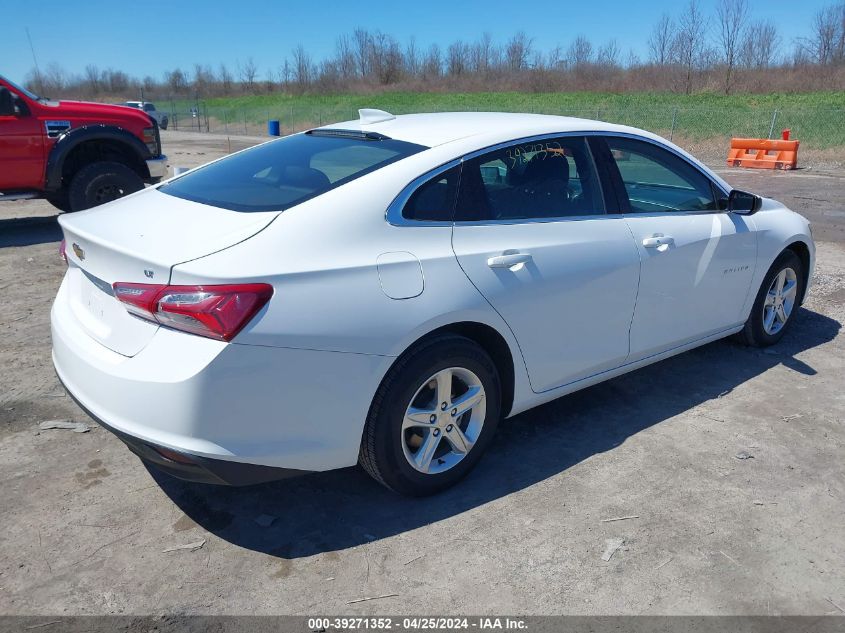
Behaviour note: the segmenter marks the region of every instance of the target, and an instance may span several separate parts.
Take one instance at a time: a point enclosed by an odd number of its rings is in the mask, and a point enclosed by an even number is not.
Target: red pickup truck
[[[44,198],[63,211],[75,211],[89,208],[142,189],[145,183],[155,183],[166,175],[166,156],[162,155],[159,131],[156,121],[142,111],[128,107],[76,101],[54,101],[42,98],[0,76],[0,201],[31,198]]]

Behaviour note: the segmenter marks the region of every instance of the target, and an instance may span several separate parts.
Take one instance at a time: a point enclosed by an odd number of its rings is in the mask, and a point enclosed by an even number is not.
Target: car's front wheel
[[[802,260],[791,250],[785,250],[774,262],[763,281],[757,295],[749,317],[741,334],[747,344],[760,347],[770,346],[778,342],[784,335],[794,319],[794,315],[800,304],[804,291],[804,273]]]
[[[359,462],[377,481],[399,493],[418,496],[433,494],[455,484],[476,465],[493,436],[500,416],[500,384],[497,370],[489,355],[473,341],[461,336],[446,334],[426,340],[402,356],[390,370],[376,393],[363,434]]]

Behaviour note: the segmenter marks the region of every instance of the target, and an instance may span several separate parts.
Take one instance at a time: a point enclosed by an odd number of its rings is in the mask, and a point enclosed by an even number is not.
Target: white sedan
[[[694,158],[657,135],[627,127],[557,116],[485,113],[395,115],[364,109],[358,119],[278,139],[222,159],[115,202],[60,218],[68,269],[52,310],[53,359],[59,378],[81,406],[145,460],[174,475],[200,481],[241,484],[361,464],[378,481],[404,494],[430,494],[453,484],[475,466],[492,439],[499,420],[596,383],[735,333],[757,347],[776,343],[788,329],[806,292],[814,262],[814,245],[807,220],[777,202],[736,190]]]

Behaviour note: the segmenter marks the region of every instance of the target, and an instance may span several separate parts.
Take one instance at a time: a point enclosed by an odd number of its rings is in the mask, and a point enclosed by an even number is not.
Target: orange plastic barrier
[[[779,140],[732,138],[727,159],[727,166],[752,168],[789,170],[797,168],[797,158],[799,141],[791,140]]]

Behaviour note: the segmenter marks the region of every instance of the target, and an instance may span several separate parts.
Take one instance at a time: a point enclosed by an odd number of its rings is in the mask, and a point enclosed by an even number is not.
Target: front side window
[[[159,188],[162,193],[209,205],[241,212],[284,210],[425,149],[419,145],[385,138],[373,139],[353,135],[325,135],[315,132],[290,136],[266,143],[215,162],[167,183]]]
[[[144,104],[144,111],[149,112],[155,112],[156,110],[155,106],[152,104],[147,103],[149,104]]]
[[[561,137],[511,145],[464,162],[455,217],[459,221],[509,221],[562,218],[605,213],[599,183],[586,140],[582,137]]]
[[[31,91],[23,87],[19,86],[13,82],[0,75],[0,80],[8,84],[10,88],[13,93],[17,92],[18,94],[22,94],[34,101],[45,101],[47,100],[37,95]]]
[[[634,213],[644,213],[684,211],[711,211],[718,209],[712,184],[709,179],[691,164],[672,153],[651,143],[625,138],[610,137],[606,140],[630,202],[630,210]]]

